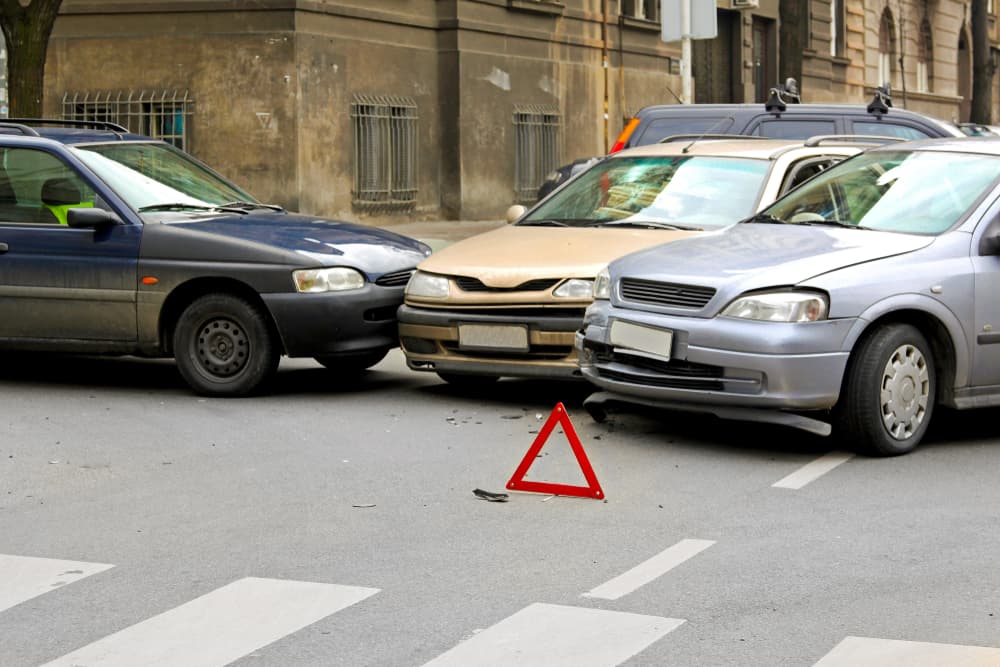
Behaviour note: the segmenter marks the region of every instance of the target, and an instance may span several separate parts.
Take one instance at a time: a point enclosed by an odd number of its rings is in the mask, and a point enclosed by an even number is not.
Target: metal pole
[[[690,104],[692,100],[692,73],[691,12],[691,4],[692,0],[681,0],[681,9],[682,47],[682,100],[684,104]]]

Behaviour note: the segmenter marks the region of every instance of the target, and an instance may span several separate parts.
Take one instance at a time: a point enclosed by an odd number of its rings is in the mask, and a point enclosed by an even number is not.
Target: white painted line
[[[584,597],[598,598],[614,600],[634,591],[713,545],[714,541],[694,539],[686,539],[681,541],[617,577],[583,594]]]
[[[306,582],[256,578],[244,578],[104,638],[48,663],[44,667],[68,667],[82,665],[106,667],[173,667],[219,667],[377,593],[378,589]]]
[[[842,464],[853,458],[853,454],[842,452],[831,452],[806,465],[771,486],[779,488],[800,489]]]
[[[513,665],[520,667],[613,667],[627,660],[684,623],[684,620],[613,611],[536,603],[529,606],[464,641],[457,646],[427,663],[423,667],[509,667]]]
[[[933,667],[995,667],[1000,664],[1000,648],[906,641],[848,636],[829,653],[813,666],[816,667]]]
[[[0,611],[4,610],[65,585],[114,567],[114,565],[43,558],[15,556],[0,554]]]

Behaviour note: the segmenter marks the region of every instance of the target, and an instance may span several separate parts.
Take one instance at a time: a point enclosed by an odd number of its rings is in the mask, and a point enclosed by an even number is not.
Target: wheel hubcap
[[[205,323],[201,328],[195,344],[195,351],[203,369],[211,375],[221,377],[230,377],[238,373],[245,367],[249,357],[249,342],[245,331],[236,323],[227,319],[214,319]]]
[[[881,385],[881,409],[884,426],[889,434],[897,440],[905,440],[915,433],[925,418],[930,389],[930,382],[926,359],[917,347],[907,344],[897,348],[889,358],[884,368]]]

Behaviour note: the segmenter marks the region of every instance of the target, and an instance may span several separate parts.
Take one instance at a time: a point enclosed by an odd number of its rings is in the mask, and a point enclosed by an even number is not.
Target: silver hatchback
[[[936,403],[960,409],[1000,404],[1000,139],[930,140],[871,149],[826,171],[749,219],[725,230],[632,253],[613,262],[595,282],[594,299],[575,342],[584,376],[602,390],[588,398],[584,405],[599,420],[611,401],[708,412],[727,418],[781,423],[826,435],[836,431],[848,446],[876,455],[898,455],[912,450],[923,439]]]

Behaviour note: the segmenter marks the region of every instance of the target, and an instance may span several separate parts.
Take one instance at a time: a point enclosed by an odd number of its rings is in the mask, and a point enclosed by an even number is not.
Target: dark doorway
[[[755,102],[762,103],[767,101],[769,91],[775,84],[779,83],[776,65],[775,51],[776,29],[774,20],[753,16],[753,69]]]
[[[692,74],[695,80],[694,91],[696,103],[722,103],[743,102],[743,97],[740,85],[740,13],[719,9],[717,13],[718,37],[708,40],[703,39],[693,40],[692,47]]]

